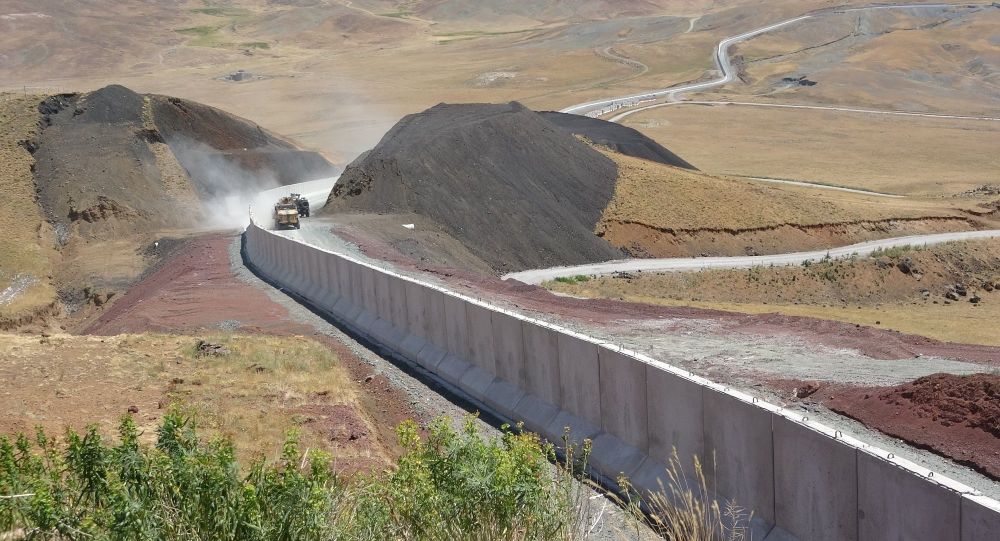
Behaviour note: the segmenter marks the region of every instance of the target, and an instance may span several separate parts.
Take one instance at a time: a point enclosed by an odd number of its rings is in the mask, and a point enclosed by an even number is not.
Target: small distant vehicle
[[[298,214],[299,212],[300,217],[306,218],[310,217],[310,208],[308,199],[298,194],[293,193],[290,197],[294,199],[297,206]]]
[[[274,208],[274,219],[275,229],[301,229],[300,218],[298,205],[296,199],[290,196],[286,196],[279,199]]]

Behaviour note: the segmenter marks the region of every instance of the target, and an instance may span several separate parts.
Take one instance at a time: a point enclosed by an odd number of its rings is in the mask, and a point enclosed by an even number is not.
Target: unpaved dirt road
[[[592,276],[607,275],[619,272],[666,272],[697,271],[709,269],[743,269],[764,266],[780,266],[801,265],[808,261],[817,261],[826,258],[835,258],[870,255],[874,252],[896,247],[913,246],[924,246],[949,242],[1000,237],[1000,230],[984,230],[909,236],[883,239],[823,250],[759,256],[645,259],[631,259],[584,265],[531,270],[504,275],[504,279],[511,279],[530,284],[538,284],[561,277],[583,275]]]

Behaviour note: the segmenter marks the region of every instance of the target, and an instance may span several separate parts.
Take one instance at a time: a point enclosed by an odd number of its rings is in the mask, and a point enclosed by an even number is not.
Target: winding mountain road
[[[900,237],[866,242],[827,250],[760,256],[651,259],[629,259],[574,266],[532,270],[508,274],[504,278],[535,284],[560,277],[580,275],[606,275],[618,272],[647,272],[696,271],[715,268],[751,268],[757,266],[796,265],[826,257],[868,256],[877,250],[910,245],[928,245],[964,240],[1000,237],[1000,230],[988,230]],[[791,104],[765,104],[749,102],[699,101],[674,101],[635,108],[643,103],[665,98],[675,100],[680,93],[723,86],[735,80],[738,75],[729,56],[729,49],[735,44],[765,33],[827,13],[853,11],[951,7],[957,4],[901,4],[838,9],[804,15],[723,39],[715,48],[715,62],[723,76],[709,81],[687,83],[660,90],[587,102],[566,108],[560,112],[597,117],[622,109],[633,108],[609,119],[615,123],[635,113],[661,107],[690,104],[720,106],[724,105],[827,110],[855,113],[989,121],[1000,121],[1000,118],[935,114],[904,111],[883,111],[858,108],[815,106]],[[902,197],[894,194],[869,193],[858,190],[786,180],[753,177],[753,180],[798,185],[812,188],[859,192],[878,197]]]
[[[561,277],[583,275],[594,276],[607,275],[619,272],[659,272],[698,271],[710,269],[725,269],[750,268],[762,266],[783,266],[800,265],[807,261],[816,261],[826,258],[840,258],[853,256],[869,256],[875,251],[904,246],[925,246],[949,242],[1000,237],[1000,230],[987,230],[898,237],[860,243],[831,249],[761,256],[708,257],[692,258],[630,259],[611,261],[601,263],[531,270],[505,275],[503,279],[512,279],[531,284],[538,284]]]

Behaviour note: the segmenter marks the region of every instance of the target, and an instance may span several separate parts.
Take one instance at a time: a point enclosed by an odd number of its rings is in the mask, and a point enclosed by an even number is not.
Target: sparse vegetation
[[[559,277],[555,278],[555,282],[568,284],[583,283],[590,281],[592,279],[586,275],[574,275],[576,276],[563,277]]]
[[[827,319],[881,327],[952,342],[999,345],[995,321],[1000,315],[1000,258],[997,254],[1000,240],[989,239],[927,246],[918,245],[878,251],[868,258],[853,254],[838,258],[824,257],[805,261],[797,266],[756,267],[740,270],[719,269],[686,273],[638,273],[623,277],[598,277],[585,284],[565,280],[548,282],[543,286],[573,296],[619,299],[650,304],[679,305],[748,313],[778,313]],[[969,294],[946,298],[947,293],[961,283]]]
[[[403,422],[396,431],[405,452],[393,470],[346,480],[333,473],[330,454],[301,448],[295,430],[287,434],[279,458],[271,462],[259,457],[241,465],[228,439],[202,439],[193,419],[172,408],[157,428],[155,444],[145,446],[132,416],[122,418],[115,443],[103,438],[95,426],[80,434],[70,429],[61,441],[39,429],[34,437],[0,438],[0,530],[21,539],[231,539],[235,540],[404,539],[450,540],[459,539],[573,540],[586,538],[590,493],[581,477],[589,451],[589,441],[578,447],[569,445],[563,461],[555,458],[554,447],[532,434],[504,429],[498,437],[484,437],[471,416],[457,430],[446,418],[434,421],[422,439],[414,422]],[[724,508],[706,496],[704,473],[696,460],[692,479],[686,477],[675,452],[662,493],[647,500],[653,516],[643,515],[641,500],[624,477],[625,496],[621,500],[637,528],[643,523],[674,540],[713,541],[741,539],[750,518],[733,504]]]
[[[875,258],[882,257],[895,260],[908,253],[922,250],[926,247],[922,246],[905,245],[903,246],[899,246],[887,248],[878,248],[871,253],[871,257]]]
[[[249,10],[241,8],[223,7],[211,6],[213,7],[196,8],[191,10],[192,13],[209,15],[219,17],[230,17],[243,16],[249,14]]]

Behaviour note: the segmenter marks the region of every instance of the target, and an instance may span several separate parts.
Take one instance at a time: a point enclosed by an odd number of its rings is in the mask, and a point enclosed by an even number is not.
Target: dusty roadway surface
[[[418,264],[404,258],[390,246],[363,238],[360,231],[336,226],[337,236],[325,234],[331,225],[316,221],[292,235],[310,241],[321,239],[325,248],[346,251],[358,256],[389,263],[398,272],[447,285],[453,289],[558,324],[636,350],[724,384],[732,385],[842,430],[990,494],[1000,496],[1000,483],[978,472],[996,472],[1000,465],[1000,456],[995,453],[971,453],[983,440],[970,441],[971,432],[956,430],[928,418],[920,422],[922,436],[918,441],[910,427],[900,425],[890,413],[895,405],[869,402],[865,413],[855,412],[864,425],[831,410],[825,403],[844,389],[871,393],[937,373],[966,375],[996,372],[1000,367],[1000,347],[954,344],[876,328],[808,318],[774,314],[748,315],[699,309],[644,305],[611,300],[581,299],[555,296],[539,287],[485,277],[457,269]],[[797,390],[811,384],[829,391],[799,398]],[[939,455],[975,466],[966,468]],[[900,441],[900,437],[919,445],[919,449]],[[937,454],[920,449],[933,448]]]

